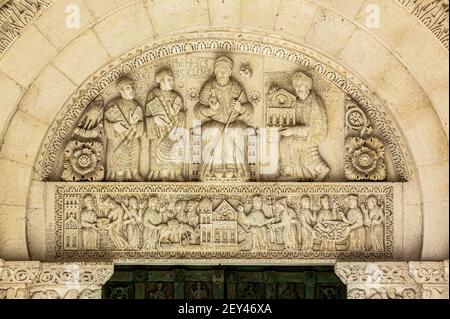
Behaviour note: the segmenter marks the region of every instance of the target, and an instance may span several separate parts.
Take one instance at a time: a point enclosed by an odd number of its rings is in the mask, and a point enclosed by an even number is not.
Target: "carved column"
[[[109,280],[113,273],[113,263],[44,263],[37,261],[9,262],[0,259],[0,299],[101,299],[101,287]]]
[[[378,263],[356,262],[338,262],[335,266],[336,273],[347,287],[347,299],[442,299],[449,298],[448,287],[448,260],[443,262],[382,262]]]

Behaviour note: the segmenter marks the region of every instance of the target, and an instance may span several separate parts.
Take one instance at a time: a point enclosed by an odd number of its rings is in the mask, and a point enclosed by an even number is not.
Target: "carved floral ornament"
[[[319,62],[323,58],[315,52],[284,41],[281,46],[270,44],[271,38],[262,39],[256,36],[241,34],[239,40],[224,40],[234,36],[227,32],[204,33],[209,39],[196,39],[200,34],[190,35],[181,39],[177,38],[167,39],[163,42],[177,42],[153,48],[145,47],[136,50],[134,54],[129,54],[111,64],[108,70],[101,71],[94,77],[94,81],[85,85],[63,108],[49,131],[38,161],[38,170],[44,180],[59,180],[55,173],[55,167],[65,142],[64,136],[72,135],[72,141],[80,140],[84,143],[101,142],[103,131],[109,128],[98,125],[83,131],[82,126],[72,131],[75,123],[87,110],[95,108],[92,104],[99,103],[101,109],[105,110],[111,107],[111,102],[98,100],[104,95],[105,89],[141,67],[151,62],[186,52],[206,53],[210,50],[221,50],[223,57],[229,52],[249,52],[258,56],[263,55],[298,63],[301,68],[311,70],[305,73],[313,74],[315,84],[319,76],[334,84],[346,93],[358,107],[360,112],[348,114],[347,122],[355,126],[362,125],[367,126],[366,133],[372,126],[377,128],[376,134],[370,135],[375,138],[362,144],[361,150],[352,149],[355,153],[351,162],[358,165],[354,167],[363,174],[352,180],[384,180],[382,161],[384,161],[383,152],[376,141],[380,141],[390,153],[399,180],[409,180],[409,155],[400,133],[390,120],[382,105],[376,101],[367,99],[365,93],[370,91],[339,66],[327,60],[327,64]],[[295,105],[301,105],[301,99],[297,97],[291,82],[278,89],[287,91],[287,95],[294,95],[294,105],[285,107],[282,103],[271,109],[267,99],[269,93],[260,94],[262,90],[251,90],[246,87],[259,75],[255,74],[249,79],[239,74],[239,59],[231,59],[231,63],[236,63],[238,68],[237,73],[231,77],[237,84],[236,88],[241,88],[245,94],[247,102],[256,109],[267,108],[266,115],[272,114],[280,124],[295,125],[294,115]],[[179,88],[174,88],[170,94],[174,99],[181,98],[180,102],[168,99],[181,107],[175,117],[182,128],[186,115],[191,118],[195,103],[202,104],[201,93],[206,94],[201,85],[206,87],[208,82],[206,77],[203,83],[196,87],[188,84],[186,95],[180,95]],[[151,104],[154,112],[158,112],[158,100],[162,101],[157,90],[138,93],[150,99],[141,103],[145,105],[139,108],[146,112],[137,122],[137,128],[143,123],[142,139],[153,135],[149,133],[153,124],[147,121],[158,113],[149,114],[147,110]],[[99,154],[91,149],[91,153],[86,148],[80,162],[66,163],[65,180],[93,180],[81,176],[76,170],[83,171],[80,166],[88,164],[82,162],[90,157],[94,164],[93,154]],[[149,179],[167,178],[174,179],[184,173],[177,173],[171,177],[165,177],[164,169],[149,175]],[[309,176],[313,180],[316,173],[293,172],[288,169],[283,171],[288,174],[300,174],[297,176]],[[143,151],[138,147],[126,152],[123,143],[114,147],[130,154]],[[167,147],[169,140],[160,139],[159,149]],[[153,152],[157,161],[168,156],[162,153]],[[93,173],[94,180],[101,180],[102,171]],[[110,112],[106,121],[110,121],[116,116],[121,116],[120,112],[114,115]],[[235,121],[233,115],[227,127],[233,127]],[[285,79],[291,79],[294,71],[286,75]],[[108,178],[108,170],[111,166],[107,164],[105,174]],[[321,139],[314,138],[316,145],[320,144]],[[319,88],[314,86],[310,90],[315,93]],[[250,168],[250,179],[254,179],[251,166]],[[176,85],[182,84],[175,75]],[[179,75],[180,70],[169,70]],[[194,167],[189,174],[196,173]],[[156,101],[149,98],[156,95]],[[283,82],[282,78],[273,80]],[[71,143],[67,151],[71,152]],[[199,118],[196,112],[194,119]],[[326,135],[326,124],[323,128]],[[287,162],[281,158],[282,164]],[[210,155],[218,156],[216,152]],[[329,106],[325,102],[325,109]],[[109,160],[107,155],[104,160]],[[195,153],[195,149],[189,150]],[[137,175],[131,172],[131,176]],[[209,114],[205,119],[210,118]]]
[[[350,299],[449,299],[448,280],[448,271],[445,267],[448,261],[442,262],[390,262],[368,263],[354,263],[338,262],[335,266],[335,272],[347,286],[347,297]]]
[[[108,263],[43,263],[31,261],[32,262],[6,262],[0,259],[0,299],[101,299],[101,288],[113,274],[113,265]]]

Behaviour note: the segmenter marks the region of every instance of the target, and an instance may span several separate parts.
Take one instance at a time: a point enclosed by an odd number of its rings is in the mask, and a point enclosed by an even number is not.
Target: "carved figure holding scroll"
[[[106,153],[107,165],[107,174],[106,179],[109,181],[138,181],[142,179],[139,174],[140,140],[144,133],[143,111],[141,107],[135,99],[136,92],[135,91],[134,82],[128,78],[123,78],[116,84],[120,92],[120,97],[114,99],[108,103],[106,109],[104,117],[107,142],[107,149]]]
[[[186,111],[182,96],[174,90],[174,77],[171,69],[164,69],[156,74],[156,81],[159,86],[151,91],[148,95],[146,102],[147,134],[150,140],[150,170],[146,180],[153,181],[184,181],[183,169],[185,145],[184,140],[184,129],[186,125]]]
[[[249,103],[243,86],[232,77],[233,61],[223,56],[215,60],[214,77],[205,84],[201,91],[199,101],[195,108],[195,116],[202,121],[202,157],[203,165],[200,170],[200,179],[204,181],[214,179],[233,180],[248,180],[250,176],[247,155],[247,146],[245,134],[248,127],[247,122],[253,114],[253,106]]]
[[[293,75],[291,82],[296,92],[297,100],[295,104],[296,120],[297,126],[285,127],[280,130],[281,137],[280,146],[280,174],[282,179],[301,181],[322,181],[328,174],[330,170],[327,164],[322,158],[319,150],[319,146],[325,139],[328,133],[328,127],[326,111],[322,100],[313,90],[313,80],[307,75],[301,72],[298,72]]]

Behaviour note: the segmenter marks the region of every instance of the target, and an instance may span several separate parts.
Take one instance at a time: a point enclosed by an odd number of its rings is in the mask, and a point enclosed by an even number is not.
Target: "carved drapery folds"
[[[394,256],[394,213],[400,211],[402,197],[392,194],[402,186],[388,183],[406,179],[408,175],[407,155],[401,147],[382,106],[365,97],[362,83],[352,84],[355,77],[336,73],[339,68],[322,63],[317,56],[267,43],[263,45],[244,35],[229,41],[218,33],[215,39],[175,39],[155,48],[146,47],[100,71],[94,81],[81,88],[62,109],[50,130],[37,165],[44,181],[72,183],[58,184],[55,197],[48,196],[46,216],[54,223],[46,229],[47,258],[84,260],[119,259],[186,259],[285,260],[341,258],[347,260],[353,258],[391,260]],[[346,183],[354,181],[384,182],[372,185]],[[334,187],[325,182],[336,182]]]
[[[354,156],[350,161],[355,168],[349,180],[396,180],[405,181],[409,179],[409,154],[399,140],[400,134],[390,121],[380,102],[365,96],[362,83],[354,83],[353,75],[336,73],[342,68],[330,62],[320,62],[321,57],[302,48],[289,49],[268,43],[262,44],[240,34],[240,40],[222,40],[220,34],[211,34],[215,39],[167,39],[172,43],[154,48],[144,47],[131,54],[129,59],[116,61],[106,70],[99,71],[99,77],[79,90],[64,107],[50,129],[39,158],[37,168],[43,180],[60,181],[64,172],[64,180],[89,180],[72,171],[85,171],[68,160],[64,171],[62,151],[72,139],[79,140],[76,130],[90,143],[94,140],[102,143],[104,151],[99,167],[103,167],[105,181],[213,181],[345,181],[344,164],[339,159],[343,151],[336,149],[346,137],[335,119],[345,117],[344,94],[351,98],[374,129],[372,136],[364,128],[362,136],[354,136],[371,141],[355,140],[349,147]],[[130,98],[124,97],[117,84],[126,78],[131,80]],[[222,68],[227,73],[232,70],[221,85],[217,83]],[[132,103],[139,113],[123,114]],[[128,172],[125,166],[131,165],[138,168]],[[102,132],[103,138],[93,138]],[[274,63],[261,63],[269,59]],[[217,63],[221,59],[229,63]],[[114,108],[111,102],[121,106]],[[206,166],[211,159],[215,163]]]
[[[112,263],[44,263],[31,261],[17,262],[7,262],[0,259],[0,299],[101,299],[101,288],[109,279],[113,273],[113,267]]]
[[[335,272],[347,286],[347,297],[350,299],[449,299],[448,278],[448,260],[443,262],[406,262],[354,263],[338,262],[335,266]]]
[[[185,78],[178,78],[181,71],[188,74],[198,70],[159,67],[141,74],[131,73],[120,78],[111,89],[110,93],[100,94],[90,103],[77,124],[65,148],[61,178],[65,181],[143,181],[172,182],[195,181],[209,182],[214,181],[238,182],[263,180],[272,181],[324,181],[329,177],[330,167],[319,148],[328,138],[328,109],[343,107],[333,101],[331,106],[321,96],[327,86],[322,80],[300,71],[284,72],[280,75],[275,72],[252,74],[251,64],[245,64],[237,73],[234,60],[224,55],[213,59],[198,55],[197,60],[205,62],[204,81],[198,88],[191,88],[186,99],[183,88],[187,82],[197,82],[196,75]],[[258,89],[248,92],[248,87],[258,88],[255,77],[264,78],[266,95],[262,114],[257,116],[256,111],[262,99]],[[142,77],[146,80],[153,77],[155,81],[141,81]],[[320,83],[320,88],[313,87],[315,82]],[[151,89],[142,92],[149,84]],[[253,58],[251,62],[256,63],[258,58]],[[336,91],[333,95],[343,94]]]

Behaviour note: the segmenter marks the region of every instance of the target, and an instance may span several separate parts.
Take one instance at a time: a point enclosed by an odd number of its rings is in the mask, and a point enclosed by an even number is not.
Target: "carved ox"
[[[180,243],[183,247],[190,242],[194,231],[192,227],[188,225],[181,223],[177,220],[171,220],[166,224],[160,225],[159,238],[159,248],[162,249],[161,243],[169,243],[170,246],[175,243]]]

